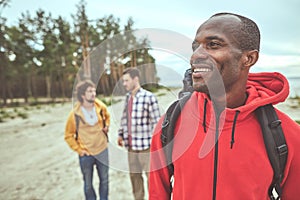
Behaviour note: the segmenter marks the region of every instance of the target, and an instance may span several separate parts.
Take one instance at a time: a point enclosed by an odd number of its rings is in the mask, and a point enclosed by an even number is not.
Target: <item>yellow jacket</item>
[[[107,148],[107,135],[102,131],[104,127],[103,126],[103,120],[105,120],[105,124],[108,128],[110,124],[110,114],[108,113],[106,105],[97,98],[95,101],[95,106],[98,119],[98,123],[92,126],[85,122],[84,116],[81,110],[81,103],[77,102],[74,108],[70,113],[66,122],[64,139],[71,148],[79,154],[83,150],[89,152],[89,154],[94,155],[98,154]],[[76,124],[75,115],[79,116],[78,133],[78,139],[75,138],[76,132]],[[100,114],[101,110],[102,112],[102,117]]]

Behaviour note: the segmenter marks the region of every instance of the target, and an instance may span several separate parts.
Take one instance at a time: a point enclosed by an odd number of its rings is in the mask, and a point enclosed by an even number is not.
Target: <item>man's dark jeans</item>
[[[94,166],[95,164],[97,170],[100,183],[99,188],[100,200],[108,200],[108,192],[109,188],[108,183],[108,149],[105,150],[99,154],[94,156],[79,156],[79,160],[84,182],[84,191],[86,200],[97,200],[95,191],[93,187],[93,172]]]

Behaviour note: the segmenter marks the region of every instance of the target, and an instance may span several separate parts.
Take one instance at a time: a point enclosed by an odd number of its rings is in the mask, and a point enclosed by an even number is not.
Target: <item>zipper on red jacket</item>
[[[215,143],[214,160],[214,169],[213,186],[213,191],[212,200],[216,200],[216,196],[217,182],[217,176],[218,160],[218,146],[219,130],[219,114],[217,114],[216,117],[216,128],[215,139]]]

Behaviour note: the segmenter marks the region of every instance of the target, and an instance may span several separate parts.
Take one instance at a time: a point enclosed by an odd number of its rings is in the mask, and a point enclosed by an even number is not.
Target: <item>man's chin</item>
[[[94,98],[93,100],[87,100],[88,103],[94,103],[95,102]]]
[[[208,90],[207,86],[203,84],[195,84],[194,82],[193,87],[194,91],[195,91],[208,94],[209,93]]]

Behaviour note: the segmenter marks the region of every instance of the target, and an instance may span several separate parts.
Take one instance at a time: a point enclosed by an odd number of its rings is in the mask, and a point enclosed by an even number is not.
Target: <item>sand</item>
[[[0,199],[5,200],[9,199],[30,200],[44,199],[49,200],[55,199],[74,200],[84,199],[83,190],[83,183],[78,161],[78,157],[67,145],[64,140],[64,128],[66,119],[68,114],[72,108],[72,103],[70,103],[43,106],[39,109],[35,108],[29,113],[29,117],[26,119],[17,118],[8,120],[4,123],[0,123],[0,150],[1,154],[0,159],[0,168],[1,172],[0,185]],[[112,121],[110,131],[110,159],[112,163],[110,170],[109,196],[111,200],[128,200],[133,199],[127,165],[127,155],[126,150],[117,146],[116,141],[121,112],[124,102],[120,102],[109,107],[112,117]],[[288,106],[294,103],[291,101],[278,105],[278,108],[290,115],[294,119],[300,120],[300,109]],[[177,98],[177,92],[172,92],[162,91],[168,95],[158,96],[161,109],[163,113],[173,99]],[[95,187],[97,191],[97,176],[94,176]]]

